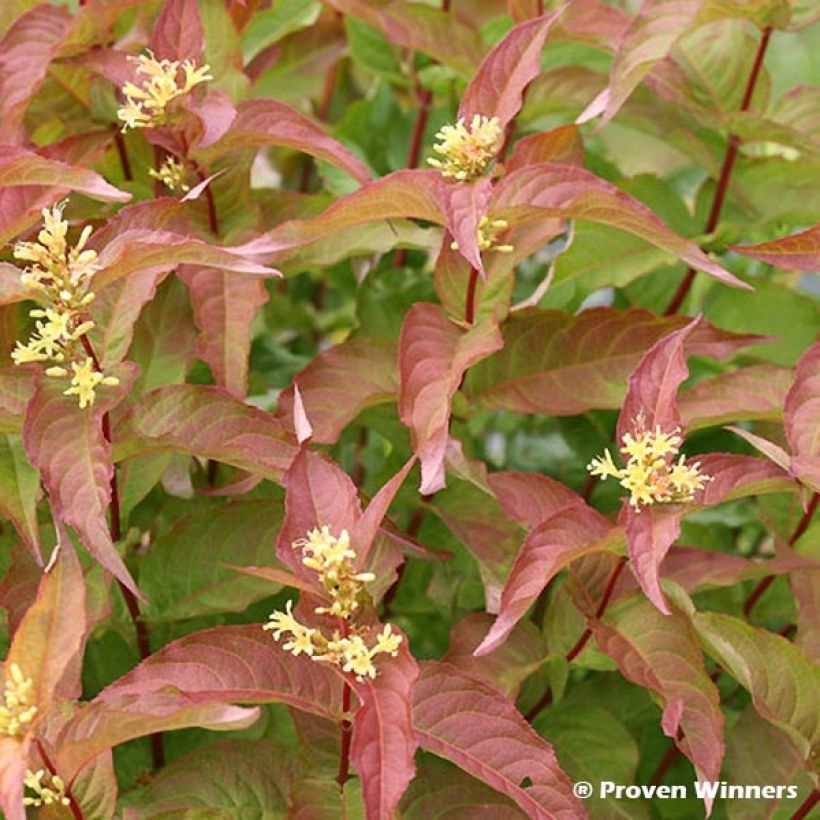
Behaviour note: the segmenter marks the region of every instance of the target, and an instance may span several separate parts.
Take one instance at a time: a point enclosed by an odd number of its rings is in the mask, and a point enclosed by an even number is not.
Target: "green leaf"
[[[751,694],[753,703],[759,715],[785,731],[805,759],[820,738],[820,721],[816,707],[816,697],[820,687],[820,668],[785,638],[748,624],[731,616],[714,613],[697,613],[691,618],[698,637],[709,654]]]
[[[242,34],[242,50],[246,63],[251,61],[258,53],[293,32],[312,25],[317,19],[321,10],[321,4],[313,0],[278,0],[271,8],[254,14]]]

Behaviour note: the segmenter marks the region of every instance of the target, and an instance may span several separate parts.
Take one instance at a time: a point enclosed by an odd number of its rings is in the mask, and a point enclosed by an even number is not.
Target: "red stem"
[[[803,515],[799,521],[795,529],[787,542],[789,546],[793,546],[806,531],[817,508],[820,501],[820,494],[814,493]],[[759,581],[746,600],[743,606],[743,615],[748,618],[753,608],[775,579],[775,575],[768,575]]]
[[[337,780],[339,787],[343,789],[349,775],[350,750],[352,735],[352,724],[350,720],[344,718],[341,723],[340,742],[340,756]],[[343,714],[347,715],[351,709],[352,691],[350,684],[345,681],[343,690],[342,703]],[[342,637],[348,637],[348,624],[344,618],[339,618],[338,622]]]
[[[730,135],[726,153],[720,172],[710,211],[704,232],[709,235],[717,227],[741,140],[735,135]],[[747,82],[740,108],[741,113],[748,110],[762,66],[772,29],[768,27],[763,31],[756,56]],[[691,266],[665,311],[665,315],[671,315],[677,312],[691,289],[696,271]]]
[[[594,620],[601,619],[612,597],[617,581],[627,562],[626,557],[622,557],[611,574],[594,616]],[[568,663],[575,659],[585,647],[592,634],[591,628],[587,627],[574,646],[570,649],[565,658]],[[549,687],[540,699],[526,714],[525,719],[530,723],[552,700],[552,693]]]
[[[146,624],[141,618],[138,601],[133,592],[118,578],[118,583],[134,627],[140,657],[143,661],[151,655],[150,638]],[[110,484],[110,534],[113,542],[120,542],[122,534],[119,496],[116,465],[113,465]],[[164,748],[161,734],[157,733],[150,736],[153,766],[157,769],[164,767]],[[91,342],[87,335],[82,335],[80,340],[86,353],[92,360],[95,370],[101,373],[102,369],[98,358]],[[112,445],[112,435],[109,413],[105,412],[102,418],[102,432],[107,443]]]
[[[125,181],[132,181],[133,177],[124,139],[120,130],[115,127],[114,134],[114,139],[116,148],[119,158]]]
[[[69,800],[69,806],[75,820],[84,820],[84,816],[82,809],[73,793],[69,784],[66,784],[65,795]],[[53,778],[58,774],[56,769],[45,749],[39,739],[35,737],[34,741],[38,752],[44,764]]]
[[[341,60],[337,60],[330,68],[325,77],[321,99],[317,111],[317,118],[322,122],[326,122],[328,117],[333,94],[336,84]],[[312,174],[314,167],[314,158],[310,155],[306,155],[303,162],[302,171],[299,188],[299,193],[307,193],[309,188]]]
[[[661,783],[666,774],[678,757],[680,753],[677,744],[673,741],[672,745],[667,751],[661,760],[655,772],[650,780],[650,785],[657,785]],[[679,731],[677,736],[682,737],[682,733]]]
[[[472,325],[475,320],[476,296],[477,286],[479,274],[477,268],[472,268],[470,274],[467,287],[465,307],[465,319],[466,323]]]
[[[814,789],[804,802],[792,816],[791,820],[803,820],[820,800],[820,790]]]

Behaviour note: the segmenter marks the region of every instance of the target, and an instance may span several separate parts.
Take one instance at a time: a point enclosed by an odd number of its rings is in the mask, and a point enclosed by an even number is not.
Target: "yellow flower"
[[[432,158],[428,159],[429,164],[441,170],[443,176],[450,177],[460,181],[472,180],[482,175],[501,147],[503,136],[503,131],[497,117],[490,118],[476,114],[472,119],[468,129],[463,118],[459,119],[455,125],[444,125],[435,136],[440,142],[434,146],[434,151],[442,155],[442,159]]]
[[[88,356],[84,362],[71,361],[71,367],[74,372],[70,383],[70,387],[64,391],[64,395],[78,395],[79,405],[82,410],[88,405],[93,405],[96,395],[96,387],[101,384],[112,386],[118,385],[119,381],[116,377],[106,376],[96,370],[92,359]]]
[[[6,672],[4,700],[0,707],[0,735],[16,736],[23,735],[28,729],[38,710],[32,701],[33,695],[33,683],[31,679],[25,677],[18,664],[12,663],[6,667]]]
[[[687,464],[684,454],[679,456],[679,449],[683,441],[677,428],[669,433],[662,431],[658,425],[654,431],[643,430],[642,418],[636,419],[634,435],[626,432],[622,441],[621,453],[628,457],[624,468],[617,469],[608,450],[600,457],[593,459],[587,466],[590,474],[600,476],[602,480],[613,476],[630,494],[630,503],[638,513],[643,506],[655,504],[686,503],[693,501],[696,492],[702,489],[713,477],[700,474],[698,463]]]
[[[212,78],[208,64],[198,68],[189,60],[184,61],[158,60],[150,53],[129,59],[137,63],[137,73],[145,78],[140,85],[127,81],[121,89],[126,101],[118,111],[118,117],[124,124],[122,128],[123,133],[129,128],[151,127],[162,124],[165,120],[165,109],[172,100],[189,92],[197,85]]]
[[[285,611],[274,611],[262,629],[273,632],[273,638],[278,642],[284,633],[288,637],[282,648],[296,656],[304,653],[315,661],[337,665],[345,672],[351,672],[361,681],[366,677],[375,678],[377,671],[372,659],[379,654],[396,655],[402,640],[400,635],[392,633],[389,626],[385,626],[371,647],[363,638],[371,630],[346,623],[343,637],[337,629],[329,638],[320,629],[304,625],[292,615],[292,601],[287,601]],[[354,572],[355,551],[350,548],[349,533],[343,529],[338,537],[331,535],[328,525],[309,531],[307,538],[296,541],[293,546],[302,550],[304,565],[316,571],[323,586],[332,602],[329,607],[317,607],[314,613],[331,615],[347,623],[359,605],[358,599],[366,583],[376,579],[372,572]]]
[[[36,797],[24,797],[23,804],[38,807],[45,805],[59,804],[65,806],[70,806],[70,801],[66,794],[65,782],[57,775],[52,775],[41,769],[35,772],[27,769],[23,784],[35,793]]]
[[[189,186],[184,183],[184,167],[182,163],[177,161],[172,157],[167,157],[161,167],[157,170],[153,169],[149,169],[149,176],[161,182],[171,191],[179,190],[185,192],[189,190]]]
[[[482,216],[477,231],[477,237],[479,250],[483,252],[491,249],[501,253],[511,253],[515,248],[509,244],[497,244],[499,235],[510,226],[505,220],[491,220],[486,216]],[[459,250],[459,244],[453,241],[450,246],[452,250]]]

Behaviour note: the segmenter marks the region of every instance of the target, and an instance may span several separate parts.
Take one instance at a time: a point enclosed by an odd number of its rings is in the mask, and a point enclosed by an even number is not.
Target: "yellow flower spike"
[[[5,668],[5,688],[3,700],[0,704],[0,735],[17,736],[25,734],[37,713],[38,709],[33,703],[33,683],[31,679],[26,677],[17,663],[12,663]]]
[[[161,182],[171,191],[175,191],[179,190],[185,192],[190,189],[188,185],[184,183],[184,167],[182,163],[177,161],[172,157],[167,157],[159,169],[148,169],[149,176]]]
[[[629,504],[638,512],[645,506],[654,504],[687,503],[692,501],[697,491],[703,489],[712,477],[701,474],[698,463],[686,464],[685,455],[679,455],[679,448],[683,442],[679,429],[666,433],[658,425],[653,432],[645,430],[640,419],[635,422],[635,434],[627,433],[623,436],[621,453],[628,457],[625,466],[621,469],[617,468],[608,450],[600,457],[593,459],[587,466],[588,471],[604,480],[608,477],[614,477],[630,494]]]
[[[288,637],[281,647],[295,656],[303,654],[318,662],[331,663],[356,676],[359,681],[376,677],[377,671],[372,659],[380,654],[396,655],[403,636],[393,634],[389,626],[385,626],[371,646],[364,640],[370,629],[351,624],[352,615],[359,607],[359,599],[366,584],[376,579],[372,572],[355,572],[355,551],[351,548],[349,533],[343,529],[337,538],[331,534],[328,525],[308,531],[307,538],[294,542],[293,547],[302,551],[302,563],[317,573],[320,582],[331,601],[330,606],[314,608],[315,614],[334,616],[344,624],[343,636],[337,629],[329,639],[319,628],[309,627],[299,622],[292,612],[293,601],[287,601],[285,611],[274,611],[262,628],[273,633],[274,640],[278,642],[284,634]]]
[[[65,782],[57,775],[52,775],[41,769],[35,772],[27,770],[23,782],[25,786],[35,793],[35,797],[24,797],[23,804],[37,807],[55,804],[66,806],[70,805],[70,801],[66,794]]]
[[[130,128],[151,127],[162,124],[165,120],[165,109],[172,100],[189,92],[197,85],[213,78],[209,73],[210,69],[208,64],[198,68],[188,59],[181,64],[177,61],[165,60],[158,60],[150,53],[130,59],[137,64],[136,73],[146,78],[139,86],[133,82],[126,82],[121,89],[125,102],[118,111],[118,118],[124,123],[121,131],[126,132]],[[182,73],[182,85],[180,85],[180,69]]]
[[[116,386],[120,383],[116,377],[106,376],[96,370],[92,359],[88,356],[83,363],[72,361],[71,366],[73,373],[69,388],[63,391],[64,395],[78,395],[80,410],[89,405],[93,405],[96,397],[96,388],[100,385]]]
[[[433,158],[428,159],[428,164],[441,170],[442,175],[461,181],[472,180],[482,175],[499,150],[503,140],[503,131],[497,117],[490,118],[476,114],[472,119],[468,128],[463,117],[453,125],[444,125],[436,135],[439,142],[434,147],[434,151],[441,155],[443,159]]]

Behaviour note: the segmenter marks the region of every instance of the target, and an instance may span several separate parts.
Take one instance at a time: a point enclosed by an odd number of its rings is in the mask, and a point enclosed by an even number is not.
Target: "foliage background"
[[[59,767],[99,752],[72,786],[74,816],[179,817],[446,817],[458,807],[472,816],[697,817],[702,800],[572,800],[570,780],[692,784],[697,767],[729,782],[796,785],[796,800],[716,800],[713,818],[799,817],[817,802],[811,750],[816,740],[818,545],[818,277],[820,265],[820,28],[814,3],[803,0],[645,0],[644,4],[573,0],[549,25],[525,27],[552,6],[527,0],[458,2],[183,0],[37,4],[14,0],[0,9],[0,238],[0,347],[7,355],[30,324],[10,245],[37,232],[41,209],[70,195],[72,225],[92,224],[101,261],[93,338],[106,363],[135,378],[85,413],[44,387],[37,367],[0,366],[1,653],[32,669],[57,668],[36,732],[22,744],[0,743],[0,761],[38,769],[48,748]],[[446,468],[446,488],[412,467],[375,542],[377,617],[400,627],[422,669],[411,726],[413,658],[397,661],[408,689],[375,726],[359,716],[359,738],[378,736],[378,764],[354,757],[354,776],[338,788],[341,680],[281,651],[258,626],[295,592],[231,566],[274,567],[283,519],[307,521],[310,494],[316,514],[374,497],[415,452],[431,473]],[[652,393],[659,418],[682,418],[688,454],[711,454],[720,489],[685,513],[661,574],[673,615],[661,615],[618,561],[626,551],[619,485],[590,482],[584,465],[611,445],[627,386]],[[449,234],[468,238],[483,205],[459,207],[435,171],[423,169],[440,126],[454,120],[470,83],[474,96],[511,111],[490,212],[504,213],[514,254],[484,253],[487,278],[474,278]],[[120,132],[116,114],[131,54],[151,45],[158,53],[208,63],[215,79],[183,105],[168,130]],[[535,531],[568,559],[541,578],[505,643],[486,656],[471,654],[492,626],[513,560]],[[286,472],[295,455],[295,382],[327,472]],[[168,153],[185,157],[189,184],[211,181],[187,203],[147,175]],[[126,677],[144,657],[192,635],[175,678]],[[688,361],[665,407],[645,355],[678,361],[686,339]],[[682,291],[697,246],[752,288],[740,291],[701,273]],[[118,550],[146,601],[125,595],[97,560]],[[56,541],[55,518],[70,528],[80,565],[63,554],[51,575],[41,569]],[[227,677],[194,700],[186,688],[200,663]],[[451,686],[452,737],[424,704]],[[658,248],[656,224],[631,202],[646,206],[682,239]],[[495,74],[478,67],[494,47],[516,64]],[[445,459],[428,456],[432,429],[452,439]],[[201,631],[244,624],[249,647],[233,653],[239,634]],[[120,525],[114,526],[108,472],[115,463]],[[573,493],[571,522],[553,519],[564,491]],[[0,778],[8,817],[20,785]],[[508,768],[508,756],[538,761],[538,773]],[[806,230],[795,243],[734,252]],[[385,705],[385,682],[358,700]],[[533,180],[516,190],[508,176],[529,169]],[[221,651],[205,652],[200,635],[212,634]],[[607,88],[610,101],[578,120]],[[112,447],[102,435],[102,414],[109,414]],[[617,200],[602,179],[634,198]],[[652,543],[658,564],[670,544]],[[498,725],[476,717],[498,709]],[[704,323],[678,334],[697,313]],[[725,428],[740,423],[750,441]]]

